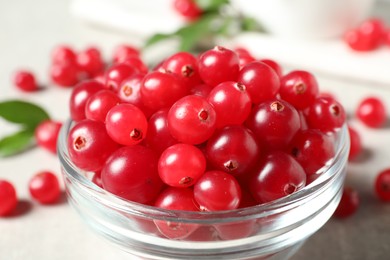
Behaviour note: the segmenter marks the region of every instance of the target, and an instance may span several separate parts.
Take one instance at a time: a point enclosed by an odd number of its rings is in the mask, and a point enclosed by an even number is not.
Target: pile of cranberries
[[[244,49],[230,50],[219,45],[196,56],[185,52],[174,53],[151,70],[125,59],[116,62],[106,70],[104,76],[80,82],[74,87],[70,100],[70,113],[74,124],[69,133],[67,144],[70,159],[81,170],[94,173],[93,181],[107,191],[128,200],[167,209],[194,211],[210,211],[231,210],[272,201],[289,195],[303,188],[320,174],[335,155],[335,136],[346,120],[344,108],[333,98],[320,95],[318,84],[314,76],[306,71],[294,71],[282,76],[280,67],[276,62],[255,60]]]

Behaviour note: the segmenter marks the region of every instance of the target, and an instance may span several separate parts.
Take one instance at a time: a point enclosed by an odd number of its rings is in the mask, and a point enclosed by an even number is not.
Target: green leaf
[[[153,35],[145,41],[144,48],[145,48],[152,45],[164,40],[165,40],[173,36],[175,34],[164,34],[158,33]]]
[[[33,129],[42,121],[50,118],[46,111],[40,107],[32,103],[27,102],[18,100],[12,100],[8,101],[0,102],[0,117],[2,117],[6,120],[13,123],[23,124],[29,128]]]
[[[229,3],[229,0],[196,0],[197,5],[204,11],[208,12],[212,11],[216,11],[217,10],[222,6]]]
[[[0,140],[0,157],[4,157],[13,155],[19,153],[33,145],[34,130],[29,128],[30,129],[25,129],[10,135]]]

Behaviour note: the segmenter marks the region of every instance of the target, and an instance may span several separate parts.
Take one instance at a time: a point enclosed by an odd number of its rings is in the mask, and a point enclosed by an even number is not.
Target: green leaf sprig
[[[13,155],[21,152],[34,145],[34,135],[35,129],[41,122],[50,118],[48,114],[44,109],[37,105],[29,102],[18,100],[9,100],[0,102],[0,117],[7,121],[11,123],[17,124],[21,127],[18,131],[10,135],[0,138],[0,157],[4,157]]]
[[[144,45],[145,49],[159,42],[172,38],[177,38],[179,41],[178,51],[196,51],[206,40],[210,46],[205,46],[208,48],[213,46],[213,39],[217,36],[223,36],[227,37],[241,31],[248,31],[261,30],[260,26],[252,18],[243,16],[239,13],[235,12],[228,12],[224,9],[230,8],[229,0],[196,0],[197,4],[203,11],[203,13],[199,19],[188,24],[180,28],[176,31],[172,33],[158,33],[153,35],[147,39]]]

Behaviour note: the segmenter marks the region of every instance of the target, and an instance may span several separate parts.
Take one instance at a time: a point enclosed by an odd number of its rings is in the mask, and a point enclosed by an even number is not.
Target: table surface
[[[52,118],[63,121],[68,117],[67,103],[71,90],[53,86],[48,79],[49,57],[51,49],[59,43],[69,44],[80,50],[92,44],[100,47],[105,57],[109,57],[114,47],[123,42],[140,45],[142,37],[88,25],[68,14],[70,1],[50,1],[46,0],[26,1],[21,0],[9,1],[0,0],[0,101],[13,98],[31,101],[42,105],[50,114]],[[319,72],[317,75],[322,89],[333,93],[342,102],[350,116],[349,121],[362,135],[364,152],[359,160],[351,163],[348,168],[347,184],[356,188],[360,192],[361,206],[355,215],[345,220],[332,219],[306,242],[292,259],[387,259],[390,252],[390,205],[380,202],[373,192],[373,184],[376,174],[381,170],[390,166],[390,124],[376,130],[366,128],[353,118],[353,112],[359,102],[364,96],[371,95],[381,96],[386,103],[390,105],[390,86],[356,81],[346,81],[339,77],[333,78]],[[115,248],[89,230],[76,213],[67,203],[65,197],[58,205],[42,206],[32,201],[28,193],[28,181],[31,176],[41,170],[52,170],[60,176],[59,162],[56,157],[41,149],[32,149],[19,155],[0,159],[0,178],[8,179],[15,184],[20,201],[16,216],[0,219],[0,259],[14,260],[35,259],[60,259],[132,259],[132,257]],[[27,94],[16,91],[11,82],[12,73],[18,68],[25,68],[33,70],[41,83],[45,85],[45,89],[37,93]],[[0,119],[0,137],[10,133],[16,129]]]

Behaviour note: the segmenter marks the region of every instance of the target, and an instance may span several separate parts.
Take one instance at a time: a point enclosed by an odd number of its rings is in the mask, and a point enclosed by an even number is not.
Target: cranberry
[[[19,70],[21,71],[17,71],[14,76],[14,85],[21,90],[27,92],[31,92],[36,91],[38,90],[38,86],[35,79],[34,74],[29,71]]]
[[[139,145],[133,145],[120,148],[110,155],[102,170],[101,175],[103,186],[107,191],[112,193],[125,199],[140,203],[148,203],[156,199],[163,185],[158,175],[157,167],[158,159],[157,155],[149,148]]]
[[[140,72],[134,67],[124,63],[117,63],[108,68],[105,73],[105,87],[111,90],[118,91],[119,88],[123,80],[129,77],[138,73]]]
[[[101,169],[109,156],[118,148],[118,144],[111,139],[107,133],[104,123],[87,119],[77,123],[70,131],[67,146],[70,158],[74,164],[82,170],[91,171],[97,171]]]
[[[5,180],[0,179],[0,216],[6,216],[11,214],[15,209],[17,205],[18,201],[16,192],[14,186],[9,182]]]
[[[85,106],[85,115],[87,119],[89,119],[99,121],[105,123],[106,116],[110,109],[112,108],[121,102],[120,98],[113,92],[109,90],[105,89],[104,89],[102,90],[101,90],[89,97]]]
[[[192,87],[201,84],[201,81],[198,69],[197,58],[193,54],[186,52],[178,52],[165,60],[162,65],[161,69],[177,74],[184,79],[185,83]]]
[[[359,134],[354,128],[349,125],[348,128],[350,139],[350,148],[348,160],[354,160],[362,151],[362,144],[361,139]]]
[[[331,98],[325,97],[319,97],[309,106],[306,119],[308,124],[310,128],[317,129],[323,132],[331,132],[336,130],[340,128],[344,124],[346,119],[346,115],[343,107],[340,103],[335,100]]]
[[[335,153],[335,148],[331,137],[317,130],[311,129],[298,132],[293,139],[290,144],[290,152],[293,157],[299,162],[304,169],[307,175],[311,175],[316,174],[320,170],[334,157]]]
[[[214,135],[208,140],[205,152],[209,163],[216,169],[221,170],[236,176],[239,175],[245,175],[256,165],[261,153],[261,149],[258,145],[252,132],[241,125],[236,125],[234,126],[228,126],[220,130],[216,131]]]
[[[205,142],[213,133],[215,129],[216,119],[216,112],[210,103],[202,97],[195,95],[190,95],[182,98],[172,105],[168,113],[168,126],[171,133],[174,138],[181,142],[191,144],[199,144]]]
[[[390,29],[388,29],[385,33],[385,44],[390,47]]]
[[[62,123],[51,120],[46,120],[42,122],[36,127],[34,135],[35,135],[35,139],[38,145],[43,148],[53,153],[54,154],[56,154],[57,143],[58,135],[62,125]]]
[[[184,80],[176,74],[167,72],[153,71],[145,76],[142,83],[141,88],[141,97],[144,104],[151,109],[155,111],[165,108],[169,108],[175,102],[189,93],[190,88],[184,84]]]
[[[274,151],[267,155],[261,166],[254,174],[250,183],[249,186],[252,196],[260,203],[265,202],[269,202],[289,195],[303,188],[306,182],[306,175],[304,170],[300,164],[290,155],[281,151]]]
[[[387,116],[386,109],[384,104],[381,99],[380,99],[376,97],[365,97],[359,104],[356,110],[356,117],[363,123],[367,126],[374,128],[378,128],[382,126],[386,122]]]
[[[239,58],[239,65],[240,69],[244,67],[246,65],[254,61],[256,61],[256,58],[252,56],[252,55],[249,51],[244,48],[240,47],[236,48],[234,50],[237,54]]]
[[[50,71],[50,75],[53,82],[58,85],[62,87],[72,87],[79,82],[79,71],[78,66],[74,63],[56,63],[51,65]]]
[[[123,61],[123,63],[132,67],[136,69],[139,73],[143,75],[148,73],[148,69],[149,70],[145,63],[138,57],[130,57]]]
[[[202,97],[206,98],[208,97],[210,93],[213,88],[213,87],[210,86],[206,84],[200,84],[191,88],[190,93],[190,94],[194,95],[198,95]]]
[[[202,14],[202,9],[199,8],[195,0],[174,0],[173,3],[173,8],[182,16],[189,21],[193,21],[198,19]]]
[[[136,74],[134,75],[129,77],[122,81],[119,88],[118,93],[119,98],[124,102],[133,104],[134,105],[145,111],[144,105],[141,96],[141,87],[144,76],[140,74]]]
[[[199,207],[196,202],[194,198],[194,194],[192,189],[186,188],[179,188],[169,187],[160,193],[155,202],[154,205],[161,208],[166,209],[172,210],[193,211],[199,211]],[[165,236],[172,239],[182,239],[187,237],[191,234],[198,228],[199,224],[192,224],[180,222],[180,220],[177,222],[172,221],[154,220],[155,223],[160,232]]]
[[[226,48],[219,46],[213,47],[213,49],[203,52],[199,58],[198,63],[199,73],[203,82],[213,87],[225,81],[237,81],[239,70],[239,62],[238,55],[233,51]]]
[[[351,49],[358,51],[370,51],[375,49],[379,47],[379,46],[383,41],[384,30],[384,26],[382,21],[378,19],[373,18],[365,21],[357,28],[352,29],[347,32],[344,36],[344,40]]]
[[[203,174],[194,187],[194,196],[202,211],[211,211],[230,210],[238,208],[241,200],[241,189],[239,184],[233,176],[222,171],[208,171]]]
[[[375,191],[377,196],[383,201],[390,201],[390,169],[384,169],[378,174],[375,180]]]
[[[247,220],[238,222],[221,224],[215,225],[214,226],[218,232],[219,237],[223,240],[231,240],[236,239],[245,238],[249,236],[254,232],[256,224],[256,220],[251,219],[253,220]]]
[[[159,175],[163,182],[170,186],[177,187],[188,187],[194,185],[201,176],[206,170],[206,160],[201,150],[196,147],[192,145],[186,144],[175,144],[166,149],[161,155],[159,159],[158,165],[158,169]]]
[[[97,48],[93,47],[90,47],[85,50],[77,54],[77,63],[80,70],[86,73],[90,77],[94,77],[104,69],[104,63],[101,57],[101,53],[100,52]]]
[[[310,106],[314,101],[318,95],[319,91],[318,84],[314,76],[310,73],[306,71],[293,71],[282,77],[279,91],[281,98],[285,100],[298,109],[302,110]]]
[[[93,176],[91,180],[94,184],[101,188],[103,188],[103,186],[101,176],[101,172],[99,171],[100,172],[96,172]]]
[[[120,144],[125,145],[134,145],[139,143],[145,138],[147,131],[147,127],[148,123],[146,118],[143,112],[137,107],[131,104],[122,103],[113,107],[108,113],[106,119],[106,127],[108,135],[115,141]]]
[[[268,149],[272,149],[272,150],[285,148],[300,128],[300,116],[296,109],[286,101],[278,100],[269,100],[256,105],[255,105],[246,122],[247,127],[254,133],[259,143]]]
[[[251,110],[252,105],[251,100],[245,86],[243,84],[229,81],[218,84],[210,93],[207,99],[210,104],[214,107],[216,114],[216,127],[219,128],[228,125],[235,125],[242,124],[247,118]]]
[[[255,61],[244,66],[240,71],[238,77],[238,82],[239,82],[246,86],[248,92],[249,92],[251,99],[254,104],[257,104],[267,100],[275,98],[279,90],[280,85],[280,81],[279,77],[276,73],[271,67],[264,63],[257,61]]]
[[[32,177],[29,182],[29,190],[32,197],[39,202],[43,204],[50,204],[55,203],[60,198],[61,192],[58,180],[55,174],[51,172],[47,171],[42,171],[44,172],[40,172]]]
[[[93,80],[85,80],[87,81],[83,81],[76,85],[72,91],[69,102],[70,114],[72,120],[76,121],[80,121],[86,118],[85,115],[85,106],[89,97],[101,90],[104,88],[103,84],[102,84],[97,81]]]
[[[283,74],[283,70],[280,64],[273,60],[269,59],[260,59],[260,62],[262,62],[266,64],[272,68],[276,73],[279,77],[280,78],[282,78]]]
[[[62,63],[70,63],[75,64],[76,60],[76,54],[72,47],[65,45],[60,45],[53,49],[52,54],[52,62],[53,64]]]
[[[354,189],[350,187],[344,187],[340,202],[336,209],[334,213],[334,216],[340,218],[345,218],[350,216],[354,214],[357,210],[359,206],[360,202],[359,196],[358,192]]]
[[[139,51],[136,47],[124,44],[123,44],[116,47],[113,54],[113,62],[116,63],[121,63],[125,61],[129,58],[134,57],[138,57],[140,56],[140,52]]]

